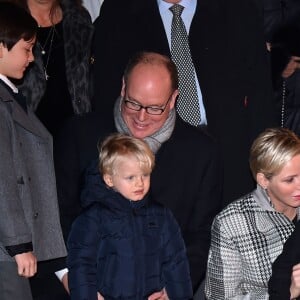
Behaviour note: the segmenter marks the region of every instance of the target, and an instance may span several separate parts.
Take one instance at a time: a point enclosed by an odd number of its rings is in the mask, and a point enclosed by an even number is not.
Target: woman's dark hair
[[[24,9],[17,5],[13,3],[2,1],[0,1],[0,41],[9,51],[19,40],[24,39],[26,42],[34,38],[37,32],[38,25],[34,18]]]

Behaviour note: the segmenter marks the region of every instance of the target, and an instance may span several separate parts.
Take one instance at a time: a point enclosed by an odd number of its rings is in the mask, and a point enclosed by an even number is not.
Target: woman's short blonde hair
[[[146,172],[151,172],[154,166],[155,162],[154,154],[149,147],[143,140],[135,138],[134,137],[122,134],[112,134],[105,139],[101,145],[98,144],[99,154],[99,169],[103,176],[105,174],[113,175],[115,171],[116,162],[120,159],[125,157],[135,157],[138,161],[142,169]]]
[[[300,154],[300,139],[296,134],[289,130],[285,128],[268,128],[258,136],[253,143],[250,152],[250,157],[249,161],[253,177],[256,179],[257,172],[264,174],[267,179],[271,179],[274,175],[278,174],[288,161],[289,161],[296,155]]]

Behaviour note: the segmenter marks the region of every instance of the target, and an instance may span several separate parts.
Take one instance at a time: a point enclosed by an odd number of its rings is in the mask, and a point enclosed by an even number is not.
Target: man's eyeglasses
[[[126,99],[123,100],[124,103],[126,107],[132,110],[136,111],[140,111],[141,109],[145,109],[146,113],[153,115],[161,115],[165,110],[167,105],[171,98],[171,95],[163,107],[151,106],[143,106],[136,102]]]

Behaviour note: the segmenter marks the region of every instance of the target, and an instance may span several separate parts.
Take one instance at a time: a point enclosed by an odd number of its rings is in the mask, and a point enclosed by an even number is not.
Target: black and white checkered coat
[[[272,264],[282,250],[284,243],[295,228],[294,224],[284,215],[274,210],[270,203],[264,190],[258,186],[256,190],[240,199],[230,204],[220,213],[215,217],[212,227],[211,245],[209,255],[207,270],[205,289],[207,299],[216,300],[234,299],[235,300],[253,300],[268,299],[267,286],[271,273]],[[298,207],[298,220],[300,215],[300,211]]]

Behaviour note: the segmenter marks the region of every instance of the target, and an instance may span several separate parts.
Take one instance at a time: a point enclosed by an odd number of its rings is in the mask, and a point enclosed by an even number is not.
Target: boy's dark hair
[[[2,1],[0,0],[0,41],[9,51],[19,40],[24,39],[25,41],[29,41],[34,38],[37,32],[38,26],[37,22],[35,20],[27,11],[13,3]]]

